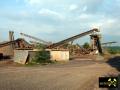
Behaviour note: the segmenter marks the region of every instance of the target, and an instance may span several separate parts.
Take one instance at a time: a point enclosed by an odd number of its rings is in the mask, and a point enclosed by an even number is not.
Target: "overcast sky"
[[[19,34],[21,32],[29,34],[40,38],[44,40],[56,42],[64,39],[71,36],[87,31],[95,27],[99,28],[101,30],[102,38],[102,42],[111,41],[115,41],[120,42],[120,0],[0,0],[0,41],[7,40],[8,38],[8,31],[12,29],[15,33],[16,38],[20,37]],[[86,37],[82,39],[79,39],[79,41],[84,42],[89,41],[89,37]]]

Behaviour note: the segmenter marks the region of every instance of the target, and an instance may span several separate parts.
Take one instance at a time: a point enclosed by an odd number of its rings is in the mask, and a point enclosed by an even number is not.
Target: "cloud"
[[[31,6],[35,8],[45,8],[46,7],[50,9],[54,9],[52,8],[59,10],[57,11],[61,10],[60,11],[66,10],[63,12],[67,12],[67,10],[71,10],[70,11],[74,10],[78,9],[76,10],[81,10],[82,8],[82,11],[87,11],[85,10],[91,11],[91,10],[95,11],[99,6],[99,5],[103,3],[104,0],[100,1],[102,0],[83,0],[85,1],[81,0],[75,0],[77,1],[73,0],[58,0],[60,1],[56,0],[25,0],[26,4]]]
[[[8,22],[11,21],[17,21],[19,24],[19,22],[28,20],[32,18],[34,16],[30,15],[32,14],[24,10],[22,10],[20,11],[16,12],[18,11],[14,12],[9,12],[11,11],[7,12],[4,12],[1,14],[0,15],[4,20],[8,20]]]
[[[93,16],[88,14],[83,13],[77,18],[84,19],[89,19]]]
[[[10,4],[11,8],[11,9],[6,8],[1,11],[0,15],[0,19],[1,21],[0,26],[4,28],[6,27],[10,28],[9,27],[11,24],[15,31],[22,31],[26,33],[33,33],[33,35],[37,35],[39,32],[39,34],[44,36],[49,39],[50,36],[52,36],[51,39],[55,40],[58,35],[59,36],[58,40],[63,39],[68,36],[71,36],[75,34],[83,32],[90,29],[94,27],[97,27],[101,29],[102,33],[102,34],[111,35],[120,35],[120,30],[119,32],[120,26],[120,12],[119,14],[120,8],[120,4],[119,2],[120,0],[24,0],[23,4],[22,1],[23,0],[16,0],[19,1],[16,6],[10,3],[7,5],[9,8],[9,4]],[[54,34],[57,33],[57,36]],[[12,12],[10,11],[13,10]]]
[[[73,5],[70,5],[69,10],[72,11],[77,9],[79,7],[75,4],[71,4]]]
[[[64,15],[63,17],[60,13],[47,9],[44,9],[44,8],[38,11],[38,12],[40,15],[48,17],[49,16],[61,19],[64,19]]]
[[[27,11],[22,11],[18,14],[22,17],[29,17],[29,15]]]
[[[116,20],[118,19],[113,18],[109,18],[105,17],[106,18],[102,18],[102,20],[99,20],[95,22],[90,24],[91,29],[92,28],[96,27],[101,29],[101,33],[105,35],[118,35],[116,36],[120,35],[120,31],[118,31],[120,27],[120,25],[117,23],[120,23],[120,21]]]
[[[42,1],[38,0],[26,0],[24,1],[30,4],[31,5],[38,4]]]

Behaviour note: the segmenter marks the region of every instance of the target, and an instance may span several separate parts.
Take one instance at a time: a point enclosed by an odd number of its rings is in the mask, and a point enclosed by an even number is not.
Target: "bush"
[[[35,57],[33,61],[33,63],[43,63],[41,64],[46,63],[51,63],[52,61],[50,59],[50,52],[46,51],[42,50],[44,51],[41,51],[37,52]]]
[[[118,53],[117,50],[112,49],[108,49],[108,52],[111,54],[117,54]]]

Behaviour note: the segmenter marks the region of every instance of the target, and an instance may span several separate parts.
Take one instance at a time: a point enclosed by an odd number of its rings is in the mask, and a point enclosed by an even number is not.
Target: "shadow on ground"
[[[119,71],[120,71],[120,56],[116,56],[114,57],[109,59],[107,62],[109,65],[115,68]]]
[[[108,64],[114,68],[116,68],[120,73],[120,56],[116,56],[112,58],[110,58],[107,62]],[[118,82],[118,88],[110,88],[112,89],[109,88],[108,90],[120,90],[120,75],[119,73],[118,78],[119,82],[118,80],[119,84]],[[111,76],[111,75],[110,74],[110,76]]]

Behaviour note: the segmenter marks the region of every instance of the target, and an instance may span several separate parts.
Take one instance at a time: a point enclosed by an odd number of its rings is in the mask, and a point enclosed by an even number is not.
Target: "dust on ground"
[[[116,59],[116,57],[106,62],[104,61],[86,60],[81,59],[77,58],[77,60],[73,60],[69,62],[60,64],[56,64],[41,66],[36,66],[30,67],[17,65],[10,62],[6,64],[7,63],[3,63],[6,65],[0,65],[0,90],[105,90],[107,89],[102,89],[98,87],[98,81],[99,77],[104,75],[111,74],[119,74],[119,67],[118,67],[120,64],[119,63],[120,59],[118,56]],[[115,63],[116,62],[118,63]]]

